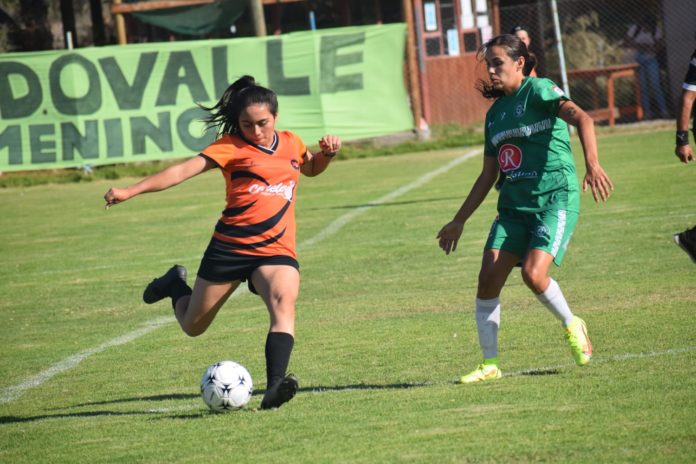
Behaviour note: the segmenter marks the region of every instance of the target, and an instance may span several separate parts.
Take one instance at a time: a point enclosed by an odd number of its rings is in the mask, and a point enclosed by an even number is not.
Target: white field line
[[[428,381],[406,382],[395,385],[363,385],[320,387],[311,388],[298,392],[298,395],[310,394],[319,395],[330,393],[336,393],[362,391],[374,391],[396,389],[406,389],[457,384],[457,380],[447,381]],[[649,358],[663,356],[676,355],[689,352],[696,351],[696,345],[684,348],[676,348],[657,352],[637,353],[626,353],[598,359],[593,359],[591,364],[601,364],[613,362],[620,362],[633,359]],[[530,368],[510,373],[505,373],[503,377],[512,377],[526,375],[542,374],[546,372],[550,373],[563,368],[575,368],[575,364],[568,364],[549,367]],[[185,411],[201,411],[200,403],[189,402],[176,407],[147,409],[146,412],[156,414],[170,414]]]
[[[87,349],[62,360],[43,371],[19,384],[4,389],[0,398],[0,404],[13,401],[20,397],[27,390],[39,386],[47,381],[54,376],[71,369],[90,356],[100,353],[111,347],[118,346],[132,341],[166,324],[172,322],[172,316],[167,316],[150,320],[140,328],[121,336],[108,341],[94,348]]]
[[[627,353],[604,357],[593,356],[591,364],[603,364],[613,362],[618,362],[635,359],[648,358],[663,356],[676,355],[684,353],[692,352],[696,350],[696,346],[688,346],[688,347],[641,353]],[[510,376],[533,375],[536,373],[541,374],[545,372],[551,372],[562,368],[575,367],[575,364],[566,364],[564,365],[552,366],[532,368],[510,373],[504,373],[505,377]]]
[[[17,399],[30,389],[41,385],[54,376],[71,369],[90,356],[97,354],[111,347],[121,345],[134,340],[162,326],[174,321],[172,316],[155,318],[147,322],[140,328],[106,342],[97,347],[84,350],[60,361],[34,376],[16,385],[4,388],[0,396],[0,404],[11,402]],[[313,237],[299,244],[298,248],[304,248],[309,247],[334,234],[356,217],[373,207],[382,204],[425,184],[437,176],[445,173],[460,164],[481,153],[481,148],[470,151],[435,170],[427,173],[408,184],[399,188],[367,205],[355,208],[337,219]],[[240,287],[232,296],[237,295],[247,287]]]
[[[341,387],[317,387],[310,390],[306,393],[318,394],[332,392],[356,391],[361,390],[382,390],[392,388],[396,389],[402,388],[425,387],[439,385],[450,385],[458,382],[454,379],[449,381],[438,381],[406,382],[402,383],[397,386],[381,385],[360,385]],[[696,351],[696,346],[689,346],[682,348],[676,348],[659,351],[640,353],[626,353],[605,357],[593,357],[590,365],[603,364],[638,359],[677,355]],[[562,365],[530,368],[512,372],[504,372],[502,377],[513,377],[527,375],[536,375],[551,374],[561,369],[570,368],[579,368],[575,364],[568,363]]]
[[[425,184],[437,176],[447,172],[458,165],[481,153],[481,149],[476,149],[468,152],[460,157],[456,158],[447,164],[418,178],[412,182],[393,191],[376,200],[372,201],[365,205],[358,207],[339,217],[313,237],[302,242],[298,245],[298,249],[301,249],[312,246],[337,232],[344,226],[356,217],[377,206],[388,202],[404,194]]]

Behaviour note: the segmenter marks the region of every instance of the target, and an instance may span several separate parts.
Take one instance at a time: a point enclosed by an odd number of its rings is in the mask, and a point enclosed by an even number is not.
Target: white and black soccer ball
[[[232,361],[221,361],[208,367],[201,380],[201,384],[200,389],[202,398],[205,403],[212,411],[221,412],[235,410],[243,407],[250,401],[253,391],[253,385],[252,378],[248,371],[244,366]]]

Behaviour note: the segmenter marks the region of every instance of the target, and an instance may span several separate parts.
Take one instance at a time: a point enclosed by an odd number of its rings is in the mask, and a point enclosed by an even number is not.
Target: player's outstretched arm
[[[582,185],[583,192],[590,188],[595,202],[606,201],[609,197],[614,188],[612,182],[599,163],[597,146],[593,120],[588,114],[573,102],[569,100],[566,100],[561,103],[559,115],[565,122],[574,126],[578,129],[578,133],[583,150],[585,160],[586,170]]]
[[[468,219],[481,204],[497,179],[499,170],[496,157],[491,156],[484,156],[484,163],[481,173],[475,182],[469,194],[452,220],[441,228],[436,237],[439,241],[440,248],[447,254],[456,250],[458,241],[463,231],[464,225]]]
[[[341,140],[338,136],[330,135],[326,135],[318,141],[321,152],[317,154],[313,154],[308,151],[307,154],[307,160],[302,166],[301,171],[304,175],[312,177],[320,174],[325,171],[333,157],[335,156],[340,149],[342,144]]]
[[[108,190],[104,196],[106,202],[105,209],[127,200],[139,194],[159,191],[167,189],[216,166],[214,162],[202,156],[196,156],[186,161],[169,167],[157,173],[147,177],[137,183],[125,188],[117,188],[113,187]]]

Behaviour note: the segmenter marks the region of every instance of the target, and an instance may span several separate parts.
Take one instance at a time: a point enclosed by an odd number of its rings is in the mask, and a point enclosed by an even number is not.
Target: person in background
[[[536,58],[532,52],[530,47],[531,43],[531,38],[527,29],[521,25],[517,25],[511,29],[510,34],[516,35],[526,46],[530,55],[534,57],[536,62]],[[537,73],[535,68],[529,69],[529,75],[533,77],[537,77]]]
[[[528,71],[535,63],[520,38],[509,34],[493,38],[482,46],[480,53],[485,59],[490,82],[480,82],[479,89],[483,96],[494,100],[486,116],[483,168],[465,200],[451,221],[442,227],[437,236],[440,248],[447,254],[455,251],[466,222],[481,204],[493,186],[501,167],[507,176],[498,196],[498,216],[494,221],[484,248],[475,304],[475,314],[483,361],[475,370],[461,377],[459,382],[465,384],[501,378],[498,357],[498,331],[501,309],[500,294],[512,269],[522,261],[522,279],[541,303],[560,321],[576,365],[586,365],[592,357],[592,348],[585,322],[572,312],[558,283],[548,275],[552,263],[560,265],[578,219],[580,204],[580,193],[573,155],[571,150],[567,123],[577,127],[584,154],[586,173],[582,182],[583,192],[589,187],[596,202],[606,201],[614,185],[599,164],[593,119],[566,96],[550,79],[528,77]]]
[[[272,90],[259,86],[251,76],[243,76],[228,87],[217,104],[209,109],[208,126],[217,129],[218,139],[193,158],[168,168],[126,188],[110,188],[104,196],[107,208],[144,193],[166,190],[204,172],[218,167],[226,182],[226,207],[216,225],[209,244],[203,256],[193,288],[187,285],[187,269],[177,264],[147,285],[143,294],[144,303],[151,304],[170,297],[176,318],[185,334],[193,337],[203,334],[213,321],[218,311],[242,282],[247,281],[251,292],[260,295],[266,306],[270,317],[270,325],[265,344],[267,386],[260,409],[277,408],[294,397],[298,389],[297,377],[286,372],[294,342],[295,305],[299,290],[300,276],[296,254],[294,209],[296,188],[300,174],[315,176],[324,171],[341,146],[341,139],[328,134],[319,140],[320,153],[314,154],[309,152],[300,138],[291,131],[275,131],[278,108],[277,96]]]
[[[694,154],[689,142],[689,136],[688,129],[689,121],[693,115],[692,128],[692,132],[696,138],[696,113],[694,113],[694,102],[696,99],[696,49],[691,57],[688,70],[682,85],[682,94],[680,104],[680,109],[677,116],[676,146],[675,150],[675,154],[681,162],[687,164],[694,161]],[[676,244],[682,248],[696,264],[696,226],[679,233],[675,234],[673,238]]]
[[[639,73],[639,79],[641,94],[641,101],[645,114],[646,119],[651,119],[656,116],[664,118],[669,116],[660,77],[660,69],[658,59],[658,49],[663,38],[662,31],[653,15],[646,14],[635,24],[631,25],[626,34],[626,44],[637,51],[635,57],[640,66]],[[651,95],[657,105],[657,115],[653,111]]]

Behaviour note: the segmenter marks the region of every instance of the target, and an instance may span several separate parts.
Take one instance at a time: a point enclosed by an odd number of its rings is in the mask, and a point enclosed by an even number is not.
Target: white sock
[[[499,298],[483,300],[476,297],[476,319],[480,345],[485,359],[493,358],[497,358],[497,340],[498,330],[500,323],[500,305]]]
[[[538,300],[553,313],[555,317],[561,321],[566,328],[570,324],[573,318],[573,315],[561,290],[556,280],[550,279],[550,283],[545,291],[537,296]]]

